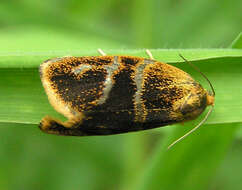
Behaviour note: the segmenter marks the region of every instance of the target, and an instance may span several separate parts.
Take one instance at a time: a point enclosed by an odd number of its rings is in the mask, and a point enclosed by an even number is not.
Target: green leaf
[[[237,49],[242,49],[242,31],[234,41],[231,46],[232,48]]]
[[[5,53],[1,55],[0,64],[0,84],[2,91],[0,95],[0,103],[1,107],[0,114],[0,122],[32,124],[37,124],[44,115],[52,115],[55,117],[60,117],[49,104],[46,96],[41,84],[38,71],[39,65],[45,60],[53,57],[66,55],[66,53],[60,52],[52,53],[41,55],[34,53],[23,53],[15,54]],[[151,50],[157,60],[164,60],[181,68],[190,73],[208,87],[206,80],[201,78],[200,74],[196,72],[187,64],[176,63],[171,61],[179,62],[183,60],[178,55],[180,53],[199,67],[204,72],[214,85],[217,94],[215,104],[215,110],[208,122],[213,124],[222,123],[235,123],[242,122],[241,113],[242,102],[241,100],[242,88],[241,84],[242,80],[240,71],[242,70],[242,50],[223,49],[214,50],[216,49],[208,50]],[[109,54],[125,54],[139,56],[145,56],[144,50],[111,50],[107,52]],[[74,52],[73,50],[72,55],[98,55],[98,53],[94,51],[90,52]],[[198,60],[194,61],[196,57]]]

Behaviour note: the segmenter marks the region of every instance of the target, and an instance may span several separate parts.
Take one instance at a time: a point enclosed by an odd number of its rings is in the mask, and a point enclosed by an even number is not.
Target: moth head
[[[215,101],[214,93],[210,91],[207,91],[207,106],[211,105],[214,106],[214,99]]]
[[[212,96],[208,96],[206,89],[205,91],[200,85],[195,87],[190,91],[190,92],[183,100],[183,101],[180,105],[180,111],[182,114],[185,120],[189,120],[194,119],[202,113],[205,109],[209,102],[209,106],[212,102]]]
[[[211,105],[209,110],[201,122],[191,130],[181,137],[176,140],[171,144],[168,146],[168,150],[169,149],[175,145],[177,143],[182,140],[195,131],[207,120],[213,109],[214,105],[215,90],[212,84],[208,78],[194,65],[192,64],[188,61],[181,55],[180,56],[183,60],[189,64],[196,70],[206,79],[209,84],[211,88],[212,92],[205,90],[200,85],[200,89],[202,93],[193,93],[189,94],[187,102],[185,102],[181,108],[181,112],[185,113],[185,115],[184,119],[187,120],[193,119],[202,113],[206,107],[207,106]],[[199,106],[196,104],[200,102]],[[188,103],[190,100],[190,104]]]

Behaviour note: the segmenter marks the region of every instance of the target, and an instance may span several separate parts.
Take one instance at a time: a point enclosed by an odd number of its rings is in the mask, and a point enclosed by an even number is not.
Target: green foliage
[[[0,103],[2,108],[0,111],[0,121],[3,122],[27,124],[37,124],[43,116],[47,114],[52,115],[57,115],[53,108],[49,104],[47,98],[40,82],[38,69],[39,65],[49,57],[64,56],[65,54],[78,55],[87,55],[92,54],[97,56],[97,52],[94,53],[72,52],[71,51],[67,53],[63,52],[51,53],[48,56],[35,53],[27,54],[23,53],[13,54],[2,54],[0,62],[0,77],[1,75],[0,85],[4,87],[4,89],[0,95]],[[242,122],[241,113],[242,102],[240,100],[242,92],[242,88],[237,84],[241,83],[240,71],[242,59],[242,50],[225,49],[189,50],[162,50],[151,50],[157,60],[165,61],[191,73],[196,78],[202,81],[200,74],[194,71],[188,64],[180,63],[178,62],[183,61],[178,55],[180,53],[202,70],[213,83],[217,93],[216,102],[216,109],[208,122],[213,124],[218,123],[233,123]],[[120,54],[129,55],[146,56],[143,50],[111,50],[105,51],[109,54]],[[232,103],[228,104],[231,100],[231,94],[233,95],[233,100],[236,104]],[[227,84],[225,89],[224,87],[224,79]],[[10,101],[6,101],[6,97],[12,100]],[[206,81],[202,82],[206,85]],[[222,75],[223,80],[220,79]],[[230,94],[227,93],[229,90]],[[198,60],[193,59],[198,58]]]
[[[242,103],[242,80],[241,76],[242,66],[242,39],[241,34],[228,46],[241,31],[241,2],[237,0],[222,0],[219,4],[215,1],[208,0],[192,1],[161,1],[127,0],[119,1],[109,0],[91,1],[62,0],[40,1],[25,0],[12,2],[4,1],[0,3],[0,143],[0,189],[72,189],[101,190],[112,189],[133,190],[206,189],[210,190],[217,189],[225,190],[232,189],[242,189],[241,175]],[[189,73],[208,90],[209,86],[203,78],[179,57],[180,53],[198,67],[211,81],[216,91],[215,108],[205,125],[200,129],[168,151],[166,149],[169,144],[195,126],[202,118],[204,114],[196,120],[180,125],[172,126],[136,133],[103,137],[61,137],[43,134],[37,127],[42,117],[49,115],[65,120],[65,118],[59,114],[50,106],[40,81],[38,67],[45,60],[54,57],[70,55],[76,56],[91,55],[98,55],[96,48],[101,48],[108,54],[117,54],[141,56],[147,56],[142,48],[150,48],[155,59],[177,66]]]
[[[216,124],[214,125],[206,125],[198,132],[174,147],[171,150],[167,151],[167,147],[173,140],[188,132],[182,128],[175,128],[172,134],[162,141],[156,150],[155,155],[146,169],[136,189],[142,190],[149,189],[165,189],[170,190],[179,188],[180,190],[195,189],[201,190],[206,189],[217,168],[218,167],[233,139],[237,126],[241,126],[241,124],[235,124],[232,126],[229,124]],[[195,126],[191,126],[187,128],[190,129]]]

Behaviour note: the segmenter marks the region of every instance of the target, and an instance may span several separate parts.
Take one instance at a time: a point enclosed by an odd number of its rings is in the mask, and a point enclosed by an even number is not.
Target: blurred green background
[[[198,189],[217,190],[242,189],[242,166],[241,162],[242,154],[242,106],[242,72],[241,51],[231,50],[226,58],[226,50],[219,56],[220,48],[229,48],[242,29],[242,2],[238,0],[196,0],[162,0],[91,0],[87,1],[81,0],[16,0],[8,1],[1,0],[0,5],[0,126],[0,190],[11,189],[46,189],[117,190],[137,190],[141,189],[168,190],[178,189],[191,190]],[[188,55],[211,80],[215,85],[218,101],[215,110],[207,124],[194,134],[176,146],[170,151],[166,152],[167,145],[193,127],[199,120],[181,126],[167,127],[143,132],[103,137],[61,137],[43,134],[37,129],[37,124],[43,116],[47,114],[64,119],[54,111],[49,104],[40,82],[38,71],[38,65],[47,58],[57,55],[97,55],[97,47],[116,54],[128,50],[129,54],[135,55],[136,51],[144,57],[143,48],[158,49],[165,49],[157,52],[159,60],[179,60],[176,48]],[[194,59],[200,54],[200,48],[207,61]],[[211,49],[212,55],[207,57],[202,48]],[[187,66],[182,66],[199,78],[199,75]],[[238,43],[233,47],[242,48],[242,44]],[[213,52],[218,53],[214,57]],[[232,56],[231,52],[237,55]]]

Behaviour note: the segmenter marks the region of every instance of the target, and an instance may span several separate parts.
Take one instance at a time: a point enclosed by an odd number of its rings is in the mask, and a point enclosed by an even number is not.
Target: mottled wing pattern
[[[157,122],[161,121],[168,122],[176,122],[183,119],[181,115],[174,110],[174,105],[178,102],[183,101],[185,97],[187,97],[195,81],[186,73],[175,67],[159,62],[155,62],[155,64],[151,64],[146,67],[144,71],[144,80],[142,94],[141,96],[144,103],[144,106],[146,110],[145,117],[146,122],[150,121]]]
[[[40,66],[41,78],[49,99],[51,103],[57,111],[69,118],[73,118],[80,113],[85,116],[81,124],[81,130],[87,134],[113,134],[148,129],[178,122],[184,120],[180,107],[186,102],[192,89],[199,84],[194,81],[188,74],[175,67],[159,62],[153,60],[136,57],[126,56],[95,56],[91,57],[67,57],[48,60]]]
[[[104,60],[102,57],[66,57],[57,59],[53,59],[49,60],[42,64],[40,68],[41,78],[46,91],[51,103],[56,110],[68,117],[72,117],[78,112],[85,111],[92,108],[96,104],[97,100],[101,97],[104,87],[104,82],[108,74],[103,65],[107,65],[113,62],[113,56],[106,56]]]

